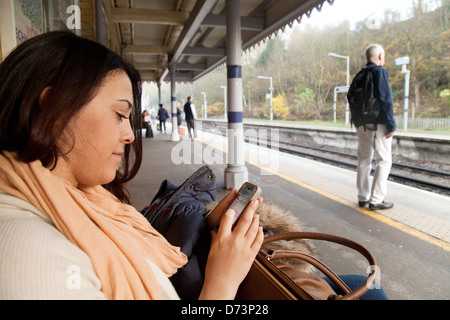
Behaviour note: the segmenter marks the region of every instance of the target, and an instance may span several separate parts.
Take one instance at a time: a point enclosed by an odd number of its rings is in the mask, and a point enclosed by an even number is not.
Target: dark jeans
[[[186,120],[188,132],[189,132],[189,136],[192,140],[192,138],[196,138],[195,124],[195,120]]]
[[[357,288],[367,280],[367,277],[362,276],[358,275],[338,275],[347,285],[352,291]],[[378,288],[375,286],[358,300],[389,300],[387,296],[382,288]],[[333,284],[332,281],[325,277],[324,280],[326,280],[335,291],[335,293],[342,294],[335,284]]]
[[[166,120],[160,120],[160,132],[161,132],[163,131],[163,127],[164,125],[164,130],[165,132],[166,130]]]

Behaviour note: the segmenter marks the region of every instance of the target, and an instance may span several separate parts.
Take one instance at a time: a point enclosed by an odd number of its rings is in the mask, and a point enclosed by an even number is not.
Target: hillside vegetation
[[[367,21],[361,21],[353,30],[346,20],[339,25],[323,29],[314,29],[310,27],[292,29],[289,35],[280,34],[244,53],[243,78],[244,117],[265,119],[269,118],[269,102],[266,98],[270,81],[256,78],[260,75],[273,77],[273,95],[274,119],[283,120],[310,120],[329,121],[333,119],[333,109],[334,87],[346,85],[346,60],[327,56],[331,52],[350,57],[350,80],[365,65],[364,48],[373,43],[380,43],[386,50],[386,68],[389,74],[394,96],[394,109],[396,116],[403,116],[405,76],[401,71],[401,66],[395,66],[395,58],[409,56],[412,63],[407,67],[411,71],[409,117],[442,118],[450,116],[450,37],[449,18],[450,0],[441,0],[442,6],[433,11],[427,10],[427,1],[411,0],[414,10],[413,17],[405,21],[400,21],[398,12],[386,12],[384,18],[376,28],[371,28]],[[223,67],[192,84],[178,85],[178,101],[185,100],[188,95],[194,96],[199,113],[203,100],[201,92],[206,92],[208,104],[208,117],[224,117],[224,91],[219,87],[227,84],[226,68]],[[337,110],[338,120],[343,121],[345,114],[345,96],[341,93],[338,97]]]

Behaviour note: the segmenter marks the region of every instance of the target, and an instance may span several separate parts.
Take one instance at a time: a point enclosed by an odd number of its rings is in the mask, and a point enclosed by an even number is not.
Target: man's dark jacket
[[[388,73],[384,67],[381,66],[377,68],[374,68],[373,72],[374,92],[374,97],[379,101],[380,105],[380,113],[378,117],[375,121],[376,124],[381,124],[386,125],[388,131],[392,132],[396,131],[396,123],[394,118],[393,107],[393,95],[390,86],[389,82]],[[378,66],[374,63],[370,62],[365,66],[368,68],[372,68]]]

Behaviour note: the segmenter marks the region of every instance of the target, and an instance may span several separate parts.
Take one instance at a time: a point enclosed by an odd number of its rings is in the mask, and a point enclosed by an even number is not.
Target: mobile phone
[[[241,187],[238,192],[235,198],[230,205],[226,210],[231,209],[234,211],[235,215],[233,222],[233,228],[238,221],[241,214],[248,204],[251,201],[258,198],[262,192],[261,188],[256,185],[249,182],[245,182]]]

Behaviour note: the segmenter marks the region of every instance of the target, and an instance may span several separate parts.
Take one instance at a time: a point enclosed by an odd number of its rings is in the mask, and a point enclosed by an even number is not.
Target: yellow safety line
[[[394,220],[381,214],[376,211],[372,211],[365,208],[356,208],[352,202],[318,188],[287,175],[273,170],[256,163],[245,160],[250,164],[259,168],[275,174],[283,179],[320,194],[330,199],[359,211],[360,212],[401,231],[448,251],[450,251],[450,244],[444,241],[429,235],[421,231]],[[208,142],[202,142],[218,149],[220,148],[214,146]],[[227,151],[222,149],[222,153]]]
[[[400,222],[396,221],[377,212],[369,210],[365,208],[355,208],[353,203],[347,200],[325,191],[319,188],[313,186],[291,177],[285,174],[272,170],[261,165],[257,163],[249,163],[274,174],[288,181],[310,190],[335,201],[359,211],[362,213],[388,225],[420,239],[427,242],[437,246],[447,251],[450,251],[450,244],[442,240],[438,239],[423,232],[406,225]]]

